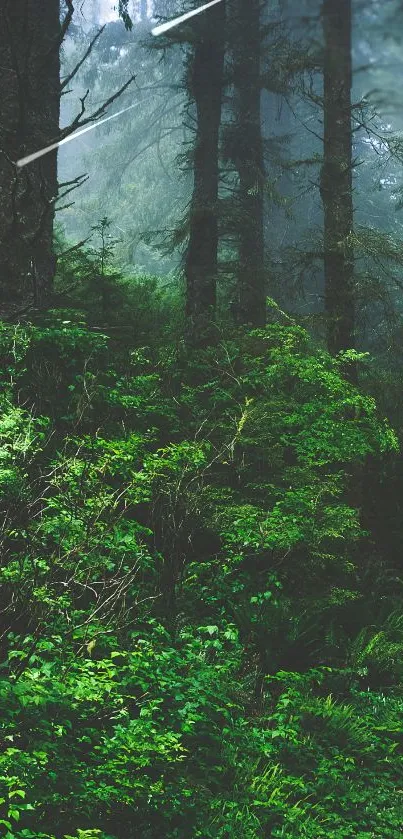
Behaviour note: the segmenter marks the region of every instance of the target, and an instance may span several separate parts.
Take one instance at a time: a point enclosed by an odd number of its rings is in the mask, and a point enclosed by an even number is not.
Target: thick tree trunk
[[[7,314],[24,305],[45,305],[49,296],[55,269],[55,258],[53,250],[54,201],[57,194],[57,153],[53,152],[21,170],[16,169],[15,162],[22,156],[50,143],[59,133],[60,73],[58,36],[60,32],[58,0],[49,0],[45,3],[37,0],[0,0],[0,277],[0,314]]]
[[[196,137],[194,153],[194,184],[190,212],[190,232],[185,265],[188,327],[189,337],[197,342],[209,340],[216,302],[218,233],[219,138],[223,87],[225,2],[211,9],[205,16],[201,16],[195,29],[196,41],[190,69],[190,93],[195,103],[197,120]]]
[[[355,312],[354,299],[354,256],[349,237],[353,230],[352,157],[351,90],[352,85],[351,0],[323,0],[323,18],[325,42],[324,67],[324,159],[321,178],[321,193],[324,210],[324,260],[325,282],[325,309],[327,328],[328,347],[331,354],[354,347]]]
[[[239,176],[239,229],[238,233],[239,251],[238,284],[240,322],[264,327],[266,320],[266,288],[264,258],[264,185],[265,179],[261,116],[261,0],[238,0],[235,4],[236,14],[236,30],[234,50],[234,69],[236,128],[237,133],[235,163]]]

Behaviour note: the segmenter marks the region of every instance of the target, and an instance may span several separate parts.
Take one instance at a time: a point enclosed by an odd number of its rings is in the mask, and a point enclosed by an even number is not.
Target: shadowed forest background
[[[400,839],[403,833],[403,539],[402,507],[403,331],[403,5],[397,0],[226,0],[155,38],[151,28],[201,5],[195,0],[0,0],[0,838],[26,839]],[[132,104],[134,108],[22,168],[16,161]]]

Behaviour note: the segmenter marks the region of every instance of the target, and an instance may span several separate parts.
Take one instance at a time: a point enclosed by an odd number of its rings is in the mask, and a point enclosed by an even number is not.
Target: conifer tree
[[[61,96],[87,58],[102,32],[102,28],[96,34],[77,66],[62,81],[60,77],[60,49],[73,18],[75,9],[72,0],[65,0],[66,13],[61,22],[59,0],[50,0],[45,4],[30,0],[16,0],[12,4],[7,2],[0,4],[0,143],[0,314],[4,316],[13,315],[32,306],[42,308],[49,304],[56,265],[53,238],[56,199],[60,197],[59,186],[66,187],[63,197],[81,183],[80,176],[60,186],[57,176],[57,152],[53,150],[20,170],[16,165],[19,159],[29,153],[44,148],[60,138],[103,115],[107,106],[117,99],[133,80],[133,76],[91,115],[86,114],[86,94],[81,100],[81,109],[70,125],[60,132],[59,123]]]
[[[261,56],[262,44],[260,0],[236,0],[233,5],[234,17],[232,26],[233,46],[234,120],[232,150],[233,162],[238,172],[239,180],[238,203],[236,215],[238,222],[238,266],[237,271],[239,318],[241,322],[259,326],[264,325],[266,320],[266,296],[264,258],[264,151],[261,124]]]
[[[68,2],[64,22],[60,25],[58,0],[40,3],[35,0],[15,0],[0,4],[0,283],[0,306],[3,313],[18,306],[28,298],[40,306],[48,296],[55,268],[55,258],[53,250],[53,226],[55,203],[57,192],[57,154],[53,152],[25,169],[18,171],[15,164],[20,157],[50,143],[59,133],[60,78],[59,49],[73,13],[72,1]]]
[[[325,281],[325,307],[329,352],[336,353],[354,346],[355,315],[354,310],[354,256],[350,242],[353,229],[352,149],[351,90],[352,85],[351,10],[351,0],[324,0],[323,7],[324,45],[324,159],[321,176],[321,193],[324,210],[324,259]]]
[[[225,47],[224,35],[225,13],[224,1],[198,17],[193,29],[194,39],[188,74],[188,90],[190,98],[194,103],[196,114],[196,132],[193,162],[194,183],[190,209],[189,238],[185,263],[186,289],[186,309],[190,336],[197,342],[206,338],[215,312],[216,296],[218,238],[219,137],[220,133]]]

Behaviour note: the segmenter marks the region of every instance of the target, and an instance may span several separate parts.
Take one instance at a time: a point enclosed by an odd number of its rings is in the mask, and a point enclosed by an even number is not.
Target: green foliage
[[[149,342],[114,335],[108,318],[98,331],[73,309],[52,313],[36,325],[2,326],[0,335],[3,369],[0,430],[0,485],[2,493],[0,728],[0,834],[7,839],[220,839],[394,837],[401,836],[401,611],[370,557],[374,549],[356,503],[367,465],[381,470],[398,449],[397,438],[371,399],[343,379],[338,361],[314,347],[302,327],[274,323],[265,330],[223,334],[215,347],[196,353],[168,336],[177,315],[173,306],[165,332]],[[160,292],[148,317],[159,320]]]
[[[131,18],[128,11],[128,0],[119,0],[119,14],[123,21],[125,25],[126,29],[132,30],[133,24]]]
[[[111,222],[103,217],[97,224],[92,226],[91,244],[84,242],[72,248],[67,247],[63,234],[59,234],[58,243],[59,257],[55,288],[58,315],[65,314],[61,319],[67,325],[86,325],[94,330],[109,331],[111,337],[131,348],[159,344],[165,339],[172,340],[173,327],[177,327],[181,317],[179,313],[179,297],[173,282],[161,287],[156,278],[139,271],[124,275],[116,267],[114,257],[119,240],[110,233]],[[55,324],[55,313],[51,313],[51,323]]]

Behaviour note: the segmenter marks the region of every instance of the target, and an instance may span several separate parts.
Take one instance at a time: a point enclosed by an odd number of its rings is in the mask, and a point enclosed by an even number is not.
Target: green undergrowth
[[[161,334],[145,333],[136,333],[134,321],[97,325],[72,309],[52,312],[43,323],[1,327],[0,493],[1,497],[0,834],[9,839],[261,839],[268,837],[397,839],[403,831],[402,720],[403,632],[401,582],[397,565],[378,551],[367,512],[365,486],[375,472],[380,493],[386,491],[389,464],[398,454],[398,440],[373,400],[341,377],[340,363],[313,345],[305,329],[279,323],[252,332],[223,330],[210,350],[195,350],[172,338],[168,323]]]

